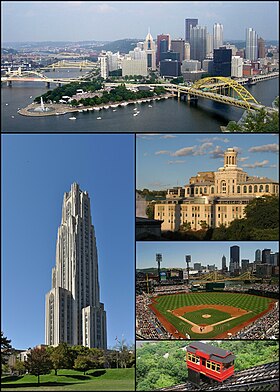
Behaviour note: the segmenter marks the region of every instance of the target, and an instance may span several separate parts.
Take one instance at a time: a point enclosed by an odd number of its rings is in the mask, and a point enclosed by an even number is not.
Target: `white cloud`
[[[242,157],[238,158],[239,163],[240,162],[244,162],[244,161],[249,159],[249,157]]]
[[[253,164],[244,164],[241,166],[248,168],[264,167],[269,167],[266,165],[270,162],[268,160],[264,160],[261,162],[256,162]]]
[[[258,146],[251,147],[248,151],[251,152],[268,152],[277,153],[279,150],[279,145],[275,143],[271,144],[269,144]]]
[[[167,150],[159,150],[161,151],[157,151],[156,150],[155,155],[165,155],[163,154],[171,155],[171,152]]]
[[[190,147],[185,147],[178,150],[171,154],[173,156],[184,156],[193,155],[195,151],[196,146],[192,146]]]
[[[171,160],[166,163],[171,164],[181,164],[185,163],[185,160],[172,160],[174,161]]]
[[[209,152],[211,160],[212,159],[218,159],[224,156],[224,150],[220,147],[222,146],[216,146],[215,149]]]

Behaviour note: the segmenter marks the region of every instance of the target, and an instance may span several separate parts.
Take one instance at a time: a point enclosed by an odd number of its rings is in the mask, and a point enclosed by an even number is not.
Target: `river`
[[[197,104],[184,102],[173,98],[154,102],[149,107],[148,103],[137,104],[136,106],[140,112],[138,116],[133,116],[135,105],[129,105],[125,107],[119,107],[114,111],[110,109],[94,112],[75,113],[76,120],[69,120],[70,114],[58,116],[34,117],[28,117],[17,114],[17,110],[26,106],[32,102],[35,97],[47,91],[46,87],[42,84],[29,82],[17,82],[11,87],[7,87],[4,83],[1,87],[2,105],[1,127],[3,132],[34,132],[38,133],[43,132],[153,132],[220,132],[220,125],[226,125],[231,120],[238,121],[243,113],[242,109],[200,98]],[[256,84],[248,88],[252,95],[261,103],[267,106],[271,106],[273,100],[279,93],[278,79],[271,79]],[[76,70],[48,72],[46,76],[72,77],[83,74]],[[102,118],[97,120],[97,116]]]

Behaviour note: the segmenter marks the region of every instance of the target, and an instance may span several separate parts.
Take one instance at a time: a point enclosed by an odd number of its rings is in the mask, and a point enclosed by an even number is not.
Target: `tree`
[[[30,353],[27,354],[27,357],[26,366],[30,374],[34,375],[38,377],[38,386],[40,383],[40,375],[48,374],[50,373],[53,366],[51,361],[49,352],[43,347],[41,348],[36,348],[32,349]]]
[[[84,376],[86,372],[87,371],[92,368],[93,364],[92,361],[92,357],[89,355],[78,355],[78,356],[75,360],[74,365],[74,369],[79,370],[84,372]]]
[[[251,228],[259,228],[266,229],[270,228],[270,229],[279,227],[279,198],[275,196],[264,196],[266,197],[257,198],[253,199],[245,208],[245,212],[248,223]]]
[[[19,375],[21,375],[25,373],[26,369],[25,363],[19,360],[16,360],[15,364],[14,365],[14,370],[18,372]]]
[[[103,368],[105,363],[104,350],[99,349],[95,348],[91,348],[90,351],[90,355],[92,362],[92,368],[99,369],[99,368]]]
[[[73,365],[72,357],[71,352],[67,344],[68,343],[60,343],[59,345],[53,348],[51,354],[50,352],[50,357],[53,364],[53,367],[55,371],[55,375],[57,375],[57,373],[58,369],[67,368],[71,368]]]
[[[203,230],[207,230],[209,227],[209,226],[205,220],[204,221],[200,221],[200,225]]]
[[[148,204],[146,208],[146,215],[147,215],[149,219],[154,219],[154,204]]]
[[[191,230],[191,223],[189,222],[185,222],[180,226],[179,231],[183,232]]]
[[[6,364],[8,360],[8,356],[11,355],[12,351],[11,340],[7,339],[7,336],[6,338],[1,330],[1,373],[2,371],[2,365],[4,365]]]

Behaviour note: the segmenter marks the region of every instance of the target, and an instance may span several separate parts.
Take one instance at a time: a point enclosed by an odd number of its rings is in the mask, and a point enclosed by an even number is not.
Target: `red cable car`
[[[209,378],[216,381],[221,382],[233,375],[234,371],[234,360],[236,357],[229,351],[224,350],[220,348],[205,343],[199,342],[195,342],[190,344],[187,348],[187,359],[188,375],[189,381],[199,384],[201,380],[202,381],[207,381]]]

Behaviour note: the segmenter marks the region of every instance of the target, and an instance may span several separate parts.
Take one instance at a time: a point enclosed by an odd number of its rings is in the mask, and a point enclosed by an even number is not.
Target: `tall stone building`
[[[244,210],[250,201],[257,197],[268,195],[279,195],[279,184],[274,180],[264,177],[249,176],[242,168],[237,167],[237,151],[233,148],[228,148],[224,153],[224,165],[216,171],[200,172],[195,176],[191,177],[188,184],[183,187],[177,187],[167,190],[166,200],[155,203],[154,219],[163,220],[162,226],[162,230],[166,230],[177,231],[183,223],[188,223],[192,230],[199,230],[205,227],[218,227],[222,225],[228,226],[235,219],[239,219],[244,217]]]
[[[156,70],[156,46],[152,36],[151,37],[150,31],[147,35],[145,40],[143,44],[143,50],[146,52],[147,56],[147,63],[148,69],[152,70]]]
[[[90,199],[87,192],[80,190],[79,184],[73,183],[70,191],[64,194],[61,225],[58,230],[56,249],[56,265],[52,270],[52,288],[46,295],[46,323],[45,340],[47,345],[57,345],[63,341],[71,345],[78,345],[106,349],[107,345],[106,318],[106,313],[104,309],[104,304],[100,302],[100,292],[98,276],[98,262],[95,232],[91,221],[90,206]]]

